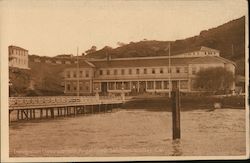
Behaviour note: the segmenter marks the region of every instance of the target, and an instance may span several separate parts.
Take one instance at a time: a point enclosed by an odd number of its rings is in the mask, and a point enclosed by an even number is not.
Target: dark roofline
[[[20,50],[29,51],[25,49],[18,46],[10,45],[9,48],[20,49]]]

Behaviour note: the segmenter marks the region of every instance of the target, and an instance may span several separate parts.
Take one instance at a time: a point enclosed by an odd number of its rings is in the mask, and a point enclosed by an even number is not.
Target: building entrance
[[[131,91],[132,95],[137,95],[138,93],[138,82],[136,81],[132,81],[131,84]]]
[[[142,94],[146,92],[146,81],[139,81],[139,93]]]
[[[101,85],[101,93],[102,95],[106,95],[107,93],[107,82],[102,82]]]
[[[174,90],[178,88],[178,81],[172,81],[172,90]]]

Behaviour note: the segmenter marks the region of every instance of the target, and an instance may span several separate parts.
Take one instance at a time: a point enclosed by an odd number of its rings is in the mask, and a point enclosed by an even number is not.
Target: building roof
[[[91,63],[85,60],[79,60],[79,68],[92,68],[96,66]],[[72,63],[74,64],[69,64],[71,65],[67,68],[77,68],[77,63]]]
[[[203,46],[198,46],[194,47],[187,47],[189,48],[173,51],[172,50],[171,55],[178,55],[186,53],[194,52],[201,51],[212,51],[221,52],[219,50]]]
[[[235,63],[227,59],[217,56],[204,56],[206,57],[201,57],[194,59],[188,63],[193,64],[206,64],[221,63],[230,63],[235,65]]]
[[[155,59],[144,59],[126,60],[119,60],[101,61],[92,61],[92,62],[96,67],[101,68],[108,68],[106,67],[113,68],[130,67],[147,67],[164,66],[168,66],[169,62],[169,59],[167,58],[157,58]],[[194,59],[195,58],[171,58],[170,61],[171,63],[169,64],[174,65],[187,65],[190,61]]]
[[[149,67],[164,66],[168,66],[169,64],[169,58],[158,57],[152,58],[154,57],[148,58],[143,58],[143,57],[139,59],[138,58],[133,60],[133,59],[114,59],[107,61],[109,60],[103,61],[105,60],[99,61],[89,61],[92,63],[97,67],[100,68],[113,68],[132,67]],[[171,58],[170,60],[170,64],[173,66],[193,64],[198,64],[202,63],[205,64],[224,63],[230,63],[235,65],[235,63],[231,61],[221,57],[215,56],[207,56],[203,57],[199,57],[181,58]]]
[[[17,46],[11,45],[10,44],[9,48],[21,50],[27,51],[29,51],[25,49]]]

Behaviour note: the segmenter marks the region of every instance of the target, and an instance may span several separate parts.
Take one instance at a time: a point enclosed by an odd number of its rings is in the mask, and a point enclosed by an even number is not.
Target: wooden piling
[[[33,117],[35,120],[35,109],[33,109]]]
[[[20,110],[18,108],[17,113],[17,120],[21,119],[20,118]]]
[[[48,118],[48,109],[46,107],[46,118]]]
[[[172,109],[172,127],[173,135],[173,139],[179,139],[181,138],[180,121],[180,94],[178,89],[175,90],[171,92]]]
[[[41,107],[40,112],[40,119],[44,118],[43,117],[43,109]]]
[[[54,109],[52,108],[51,107],[50,112],[51,118],[54,118]]]
[[[23,110],[21,110],[21,120],[23,120]]]
[[[68,117],[69,114],[68,107],[66,107],[66,114]]]

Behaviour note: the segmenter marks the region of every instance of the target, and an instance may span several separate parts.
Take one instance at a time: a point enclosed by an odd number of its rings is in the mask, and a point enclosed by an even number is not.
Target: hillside
[[[10,71],[10,78],[13,85],[10,90],[10,95],[12,96],[23,95],[27,96],[32,95],[30,96],[41,95],[45,96],[56,95],[62,95],[64,90],[63,85],[62,87],[63,77],[63,71],[68,65],[53,64],[41,63],[29,62],[29,64],[30,70],[22,70]]]
[[[245,61],[245,17],[241,17],[241,18],[234,20],[214,28],[207,30],[201,31],[200,35],[188,38],[181,40],[171,41],[171,54],[173,55],[200,46],[205,46],[216,49],[220,50],[221,56],[236,62],[238,66],[236,70],[238,74],[244,75]],[[89,54],[85,57],[92,58],[105,58],[108,52],[113,58],[135,57],[156,56],[169,55],[165,50],[168,46],[169,41],[158,41],[152,40],[150,41],[130,42],[130,43],[114,49],[105,47],[105,48]],[[234,55],[232,55],[232,44],[234,51]]]
[[[217,49],[221,51],[221,56],[236,62],[237,63],[236,74],[244,75],[245,67],[245,17],[241,17],[241,18],[231,21],[218,27],[207,30],[200,32],[200,35],[188,38],[181,40],[171,41],[171,54],[173,55],[200,46],[206,46],[212,48]],[[10,90],[10,94],[15,96],[18,95],[62,95],[64,90],[62,85],[63,79],[62,71],[70,65],[63,64],[39,63],[32,62],[31,59],[33,57],[40,57],[38,56],[30,56],[29,66],[31,70],[20,70],[10,71],[10,78],[13,85]],[[111,58],[131,57],[157,56],[168,55],[165,49],[169,46],[168,45],[169,41],[158,41],[152,40],[150,41],[130,42],[129,44],[120,46],[120,47],[113,49],[109,47],[106,47],[93,53],[86,55],[87,58],[105,58],[108,53],[113,57]],[[232,55],[232,43],[234,47],[234,55]]]

